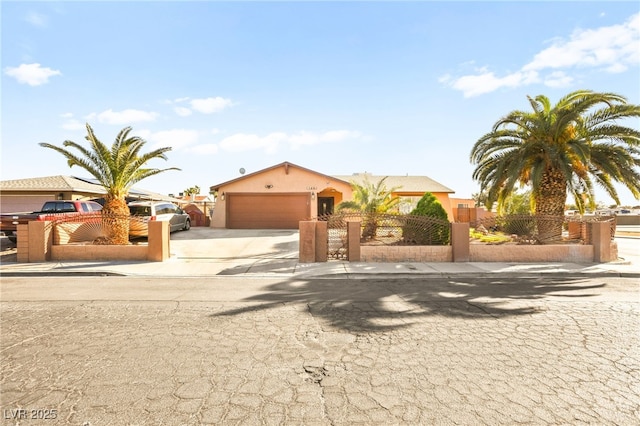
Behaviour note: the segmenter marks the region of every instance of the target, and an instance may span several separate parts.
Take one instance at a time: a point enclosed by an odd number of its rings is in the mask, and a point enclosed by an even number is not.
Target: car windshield
[[[149,206],[133,205],[134,206],[129,206],[129,208],[131,215],[144,216],[150,216],[151,214],[151,207]]]

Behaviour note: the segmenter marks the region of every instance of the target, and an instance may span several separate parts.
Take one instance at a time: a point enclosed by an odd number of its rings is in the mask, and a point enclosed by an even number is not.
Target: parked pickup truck
[[[30,213],[9,213],[0,215],[0,231],[4,233],[13,243],[17,242],[17,225],[24,224],[34,220],[54,220],[62,215],[77,214],[87,214],[102,210],[102,206],[98,203],[93,201],[67,200],[58,200],[54,201],[49,201],[45,202],[41,210]]]

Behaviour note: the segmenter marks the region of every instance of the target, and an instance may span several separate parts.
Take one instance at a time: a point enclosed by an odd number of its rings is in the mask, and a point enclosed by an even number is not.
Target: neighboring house
[[[495,215],[487,210],[482,206],[478,207],[477,208],[475,200],[471,199],[451,198],[450,200],[452,207],[454,222],[475,222]]]
[[[59,175],[52,176],[0,181],[0,212],[5,213],[38,211],[46,201],[55,200],[98,199],[104,196],[105,192],[104,188],[93,179]],[[177,201],[171,197],[149,191],[137,189],[132,189],[129,194],[130,199],[169,201]]]
[[[210,219],[212,215],[215,204],[215,200],[213,195],[199,195],[192,194],[188,195],[181,195],[176,198],[180,200],[178,203],[182,209],[188,213],[191,219],[191,226],[210,226]]]
[[[456,192],[426,176],[394,176],[374,175],[366,173],[356,173],[350,176],[336,176],[336,178],[362,185],[366,181],[375,184],[386,177],[384,184],[387,190],[398,188],[392,192],[392,196],[399,197],[401,201],[398,206],[399,212],[403,214],[409,214],[416,206],[419,200],[423,197],[426,192],[432,193],[442,205],[449,217],[450,222],[454,220],[449,194]]]
[[[259,229],[297,229],[300,221],[331,213],[340,202],[350,200],[352,196],[351,181],[360,183],[366,178],[375,183],[385,176],[374,176],[367,174],[356,174],[349,176],[329,176],[288,162],[284,162],[271,167],[224,182],[210,187],[210,192],[218,194],[211,221],[211,227],[218,228]],[[386,181],[387,188],[400,187],[394,194],[402,199],[400,210],[403,214],[410,212],[421,197],[427,192],[432,192],[443,205],[452,221],[453,217],[448,195],[454,191],[425,176],[389,176]]]

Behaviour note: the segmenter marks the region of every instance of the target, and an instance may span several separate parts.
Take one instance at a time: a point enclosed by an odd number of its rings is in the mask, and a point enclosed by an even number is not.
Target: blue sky
[[[2,180],[62,174],[89,177],[81,168],[69,169],[62,155],[38,146],[39,141],[61,145],[65,139],[83,143],[88,122],[102,141],[110,145],[120,129],[127,126],[148,141],[147,147],[173,146],[167,162],[153,162],[151,166],[181,168],[142,181],[136,186],[161,193],[178,193],[196,184],[207,194],[209,186],[238,177],[240,167],[250,173],[286,161],[333,176],[366,171],[378,175],[425,175],[455,190],[455,197],[469,197],[480,188],[472,179],[471,147],[500,117],[515,109],[529,110],[527,96],[546,95],[554,102],[570,91],[584,89],[619,93],[635,104],[640,103],[640,7],[638,2],[432,2],[225,2],[205,1],[1,2],[2,129],[1,174]],[[620,188],[622,204],[638,204],[627,189]],[[602,193],[599,200],[608,204],[610,199]]]

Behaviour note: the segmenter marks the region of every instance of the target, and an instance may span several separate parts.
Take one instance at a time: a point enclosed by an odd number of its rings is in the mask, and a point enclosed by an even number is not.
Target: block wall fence
[[[110,261],[114,260],[131,261],[148,261],[161,262],[166,260],[170,257],[169,234],[169,222],[163,221],[149,221],[148,244],[116,245],[95,245],[90,243],[54,244],[54,230],[51,222],[43,221],[32,221],[24,225],[18,225],[17,233],[17,262],[26,263],[33,263],[51,261]],[[55,239],[66,239],[59,236]]]
[[[586,244],[547,244],[543,245],[471,244],[469,236],[469,223],[451,223],[451,244],[444,246],[406,246],[362,245],[360,241],[360,222],[349,222],[347,230],[348,247],[347,254],[347,261],[376,262],[517,262],[522,263],[543,262],[601,263],[617,260],[617,244],[611,240],[610,224],[606,222],[598,222],[585,224],[590,227],[589,240]],[[328,236],[327,223],[322,221],[301,221],[299,228],[300,232],[299,261],[302,263],[327,262]]]

